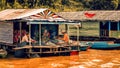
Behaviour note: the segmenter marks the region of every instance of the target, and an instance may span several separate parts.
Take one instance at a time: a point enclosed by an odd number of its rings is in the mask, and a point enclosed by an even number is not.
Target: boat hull
[[[120,44],[107,44],[107,42],[96,42],[90,47],[93,49],[100,49],[107,50],[116,49],[120,49]]]
[[[80,51],[87,51],[89,48],[89,46],[80,46]]]

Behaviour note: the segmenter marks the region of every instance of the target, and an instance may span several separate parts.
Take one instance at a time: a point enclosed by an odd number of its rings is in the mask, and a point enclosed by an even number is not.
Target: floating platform
[[[30,58],[35,56],[39,57],[48,56],[69,56],[71,51],[71,49],[67,46],[56,46],[58,45],[54,46],[50,45],[52,46],[31,46],[27,45],[23,47],[19,47],[13,48],[15,51],[15,57],[25,57],[26,56]]]
[[[66,56],[75,55],[79,55],[77,54],[80,50],[80,46],[76,45],[44,45],[46,46],[40,45],[42,46],[36,45],[34,46],[28,45],[21,47],[17,47],[17,45],[15,45],[8,43],[0,42],[0,48],[6,51],[7,52],[9,53],[7,54],[14,54],[15,57],[29,57],[29,58],[33,57],[37,57],[52,56]],[[76,54],[73,53],[77,52],[76,53]]]
[[[1,42],[0,43],[0,49],[6,50],[8,53],[14,52],[13,47],[14,49],[17,45],[9,43]]]

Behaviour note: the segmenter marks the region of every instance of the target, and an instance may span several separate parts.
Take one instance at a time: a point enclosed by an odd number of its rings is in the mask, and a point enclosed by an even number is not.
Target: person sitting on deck
[[[19,41],[19,37],[18,30],[14,30],[14,34],[13,39],[14,44],[17,44]]]
[[[26,45],[31,42],[31,43],[35,43],[36,41],[30,38],[29,32],[28,34],[26,31],[26,33],[22,38],[20,46],[22,46]]]
[[[62,39],[65,43],[69,43],[69,37],[66,31],[62,31],[62,35],[63,33],[64,35]]]
[[[68,44],[69,42],[69,37],[66,31],[62,30],[61,32],[63,35],[63,37],[58,36],[56,41],[53,42],[58,45],[64,44]]]
[[[50,37],[50,32],[49,34],[48,30],[44,30],[44,32],[42,38],[42,44],[44,45],[49,41]]]

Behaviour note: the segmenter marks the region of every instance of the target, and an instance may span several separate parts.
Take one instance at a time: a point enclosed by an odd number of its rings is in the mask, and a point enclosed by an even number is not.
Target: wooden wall
[[[13,43],[13,23],[10,23],[0,22],[0,42]]]

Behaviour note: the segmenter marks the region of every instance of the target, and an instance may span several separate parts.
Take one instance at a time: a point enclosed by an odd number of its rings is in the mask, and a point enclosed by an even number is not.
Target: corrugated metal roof
[[[7,9],[0,12],[0,20],[7,20],[18,19],[32,15],[36,14],[37,13],[42,12],[48,9]]]
[[[93,20],[104,21],[105,20],[116,21],[120,21],[120,11],[103,11],[99,10],[101,11],[86,11],[72,12],[62,12],[56,13],[59,15],[68,20],[78,20],[82,21]]]
[[[13,20],[17,19],[30,20],[42,20],[55,21],[66,21],[64,19],[53,12],[48,9],[44,8],[42,9],[7,9],[0,12],[0,19],[1,21],[6,20]]]

